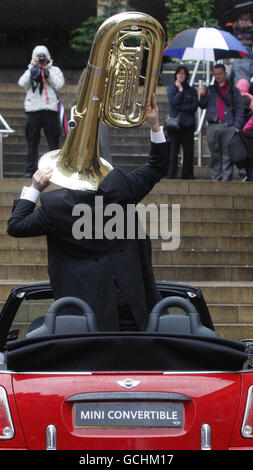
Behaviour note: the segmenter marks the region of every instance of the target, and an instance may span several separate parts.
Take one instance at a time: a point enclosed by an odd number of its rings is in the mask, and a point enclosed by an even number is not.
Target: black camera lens
[[[43,54],[38,56],[39,63],[43,64],[46,63],[46,59],[44,55]]]

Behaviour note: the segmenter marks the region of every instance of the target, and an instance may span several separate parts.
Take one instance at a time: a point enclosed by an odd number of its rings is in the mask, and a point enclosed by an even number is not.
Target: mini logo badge
[[[123,387],[128,388],[132,388],[137,386],[140,382],[140,381],[129,379],[131,378],[129,378],[122,381],[117,381],[118,384]]]

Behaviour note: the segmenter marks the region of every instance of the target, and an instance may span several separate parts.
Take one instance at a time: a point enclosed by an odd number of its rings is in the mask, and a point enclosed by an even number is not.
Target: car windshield
[[[18,309],[12,324],[9,331],[8,337],[8,341],[11,341],[25,338],[28,332],[32,329],[37,327],[44,317],[50,306],[54,302],[54,298],[48,299],[26,299],[24,298]]]

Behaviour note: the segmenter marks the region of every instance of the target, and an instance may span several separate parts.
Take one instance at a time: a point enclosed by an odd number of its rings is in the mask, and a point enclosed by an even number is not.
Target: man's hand
[[[146,120],[149,124],[153,132],[158,132],[160,129],[159,118],[158,107],[156,102],[156,98],[155,94],[153,94],[151,99],[151,103],[147,103],[146,110]]]
[[[32,179],[32,187],[33,187],[41,192],[48,187],[50,183],[50,179],[53,171],[53,169],[49,168],[42,168],[44,169],[40,169],[35,172]]]

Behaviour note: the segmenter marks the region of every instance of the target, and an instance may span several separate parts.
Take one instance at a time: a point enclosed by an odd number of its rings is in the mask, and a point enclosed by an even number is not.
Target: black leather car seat
[[[38,326],[34,323],[26,335],[26,338],[32,338],[49,335],[82,334],[88,332],[97,331],[96,317],[92,309],[84,300],[73,297],[63,297],[63,298],[56,300],[50,307],[45,316],[35,320]]]
[[[167,297],[158,302],[153,308],[150,314],[147,328],[147,332],[157,332],[169,334],[190,335],[194,334],[197,335],[213,337],[218,337],[218,334],[214,331],[202,325],[201,323],[199,314],[194,305],[187,299],[178,296],[170,296],[172,297]],[[167,309],[172,307],[178,307],[186,312],[186,314],[170,314]]]

